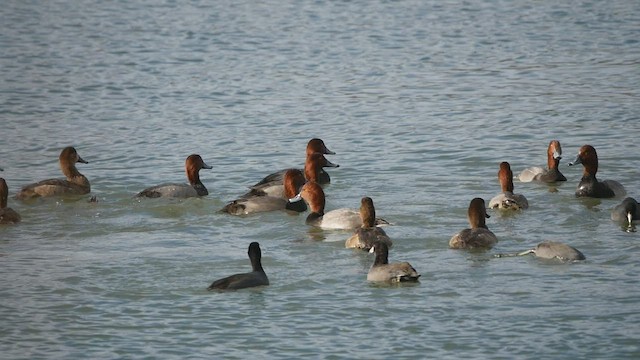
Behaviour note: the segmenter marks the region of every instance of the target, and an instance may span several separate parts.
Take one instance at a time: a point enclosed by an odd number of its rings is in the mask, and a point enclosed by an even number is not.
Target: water
[[[619,200],[584,200],[573,197],[582,169],[566,166],[585,142],[596,146],[600,159],[599,179],[617,179],[637,199],[640,182],[637,152],[640,75],[640,3],[636,1],[440,2],[437,1],[251,1],[135,2],[7,1],[0,9],[0,120],[1,167],[12,194],[31,181],[60,176],[56,158],[63,146],[74,145],[88,163],[78,167],[90,180],[97,204],[84,198],[8,203],[24,217],[21,225],[0,227],[0,353],[5,359],[72,358],[536,358],[636,358],[640,356],[638,233],[627,233],[609,220],[609,211]],[[396,224],[386,231],[395,242],[390,254],[391,261],[409,261],[423,276],[414,286],[376,286],[365,281],[373,256],[342,248],[349,232],[309,230],[302,217],[275,213],[239,218],[217,213],[222,206],[272,170],[303,164],[305,142],[314,136],[324,139],[340,168],[330,170],[334,182],[326,187],[328,209],[358,206],[362,195],[373,197],[378,214]],[[527,195],[531,209],[511,217],[491,213],[487,223],[501,241],[491,252],[475,254],[447,249],[450,236],[466,226],[466,209],[472,197],[489,199],[500,191],[496,176],[499,162],[508,160],[516,173],[526,167],[546,164],[546,144],[556,137],[563,145],[562,171],[569,180],[554,192],[545,185],[515,183],[516,191]],[[211,194],[205,199],[136,201],[131,196],[150,184],[185,181],[184,158],[198,152],[214,168],[200,173]],[[228,293],[212,293],[205,290],[213,279],[250,269],[245,250],[251,241],[260,241],[271,287]],[[588,256],[584,263],[564,264],[528,258],[493,258],[493,254],[524,250],[543,240],[565,241]]]

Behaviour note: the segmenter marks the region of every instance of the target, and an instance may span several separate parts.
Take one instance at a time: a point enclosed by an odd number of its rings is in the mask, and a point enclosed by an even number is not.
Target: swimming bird
[[[323,154],[319,153],[314,153],[309,155],[308,155],[305,163],[304,172],[299,169],[289,169],[285,171],[285,176],[287,172],[294,174],[301,174],[303,182],[308,181],[314,181],[319,183],[320,178],[324,167],[339,167],[339,165],[332,163],[325,158]],[[280,197],[288,199],[296,195],[288,196],[285,194],[284,187],[285,178],[284,177],[280,180],[276,180],[251,187],[250,191],[240,197],[245,198],[257,196],[269,196]],[[299,189],[298,187],[296,190],[296,194]]]
[[[513,174],[511,170],[509,162],[502,162],[500,165],[500,169],[498,173],[498,178],[501,185],[502,193],[497,195],[490,200],[489,207],[493,209],[493,208],[517,210],[528,208],[528,202],[525,196],[521,194],[514,194],[513,178]]]
[[[314,181],[310,181],[303,186],[299,194],[288,201],[293,202],[303,200],[307,203],[311,212],[307,217],[306,224],[326,229],[343,229],[352,230],[362,226],[362,220],[359,212],[354,209],[346,208],[335,209],[326,213],[324,212],[325,204],[325,194],[321,186]],[[380,218],[376,218],[376,225],[387,225],[390,223],[385,220]]]
[[[258,242],[251,242],[248,248],[248,255],[250,259],[252,267],[252,271],[247,273],[242,273],[233,275],[214,281],[208,288],[208,290],[235,290],[245,288],[267,285],[269,285],[269,281],[261,263],[261,250]]]
[[[498,239],[487,227],[485,223],[485,218],[491,218],[486,212],[485,203],[482,198],[475,198],[471,200],[468,210],[468,219],[470,227],[459,232],[452,237],[449,242],[450,248],[457,249],[490,249],[497,243]]]
[[[88,194],[91,190],[89,180],[78,171],[75,165],[77,162],[87,164],[88,162],[81,158],[74,147],[69,146],[64,148],[59,155],[59,165],[66,179],[49,179],[24,186],[16,196],[17,199],[24,200],[39,197],[44,197],[70,195],[79,195]]]
[[[558,167],[559,163],[562,158],[562,152],[560,142],[557,140],[553,140],[549,143],[547,151],[548,169],[545,169],[541,167],[531,167],[524,170],[520,173],[518,177],[521,182],[530,182],[532,181],[537,182],[552,183],[566,181],[566,177],[561,173]]]
[[[556,258],[562,260],[572,261],[577,260],[586,260],[585,256],[580,251],[573,247],[559,242],[546,241],[539,244],[534,248],[517,254],[519,256],[530,254],[532,254],[539,258],[550,259]]]
[[[580,149],[576,159],[568,164],[570,166],[578,164],[582,164],[584,168],[583,172],[583,176],[579,184],[575,193],[576,197],[584,197],[605,198],[620,197],[626,194],[624,187],[617,181],[611,180],[597,181],[596,174],[598,170],[598,157],[595,148],[590,145],[583,145]]]
[[[140,192],[135,196],[140,197],[146,197],[150,198],[167,197],[183,198],[192,197],[204,196],[208,195],[208,191],[201,181],[199,175],[200,169],[212,169],[212,166],[206,165],[200,155],[192,154],[186,158],[185,163],[186,174],[190,184],[167,183],[148,188]]]
[[[296,196],[299,190],[305,184],[305,178],[301,171],[297,169],[289,169],[285,174],[283,180],[284,184],[279,192],[273,192],[273,195],[258,195],[242,197],[228,203],[221,211],[234,215],[245,215],[253,213],[280,210],[289,210],[297,212],[304,212],[307,208],[304,201],[294,202],[289,202],[288,199]]]
[[[21,217],[16,211],[11,208],[7,207],[8,195],[8,187],[6,182],[4,178],[0,178],[0,224],[12,224],[17,223],[21,221]]]
[[[331,151],[327,148],[322,140],[318,138],[312,138],[308,143],[306,149],[306,158],[308,158],[311,154],[316,153],[331,155],[335,154],[335,152]],[[268,183],[275,181],[275,182],[280,183],[284,174],[288,169],[284,169],[273,173],[264,177],[261,181],[250,187],[252,188],[257,187],[263,184]],[[330,183],[330,177],[328,173],[321,169],[318,177],[317,182],[321,184],[325,184]],[[335,167],[339,167],[339,165],[331,164]]]
[[[362,226],[356,229],[354,234],[346,240],[345,245],[346,248],[356,248],[368,251],[376,241],[384,242],[388,247],[392,247],[392,241],[382,228],[375,226],[375,222],[376,216],[373,201],[370,197],[363,197],[361,200],[361,205],[359,211],[360,217],[362,222]]]
[[[420,275],[408,262],[388,263],[388,245],[384,242],[376,242],[368,252],[375,253],[375,260],[368,273],[367,278],[368,281],[384,282],[397,282],[418,281]]]
[[[615,206],[611,213],[611,219],[616,222],[620,223],[624,223],[629,226],[640,219],[640,205],[635,199],[631,197],[627,197],[619,204]]]

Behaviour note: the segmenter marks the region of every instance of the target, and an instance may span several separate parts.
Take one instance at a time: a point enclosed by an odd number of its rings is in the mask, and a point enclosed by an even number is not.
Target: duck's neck
[[[61,163],[61,169],[67,180],[68,181],[81,186],[88,188],[90,188],[90,184],[87,178],[79,172],[74,164],[67,164]]]
[[[306,224],[311,225],[317,225],[321,220],[324,214],[322,211],[320,212],[312,212],[307,216],[306,220]]]
[[[376,252],[376,257],[374,262],[374,266],[379,265],[383,265],[388,264],[388,253],[383,251],[378,251],[380,252]]]

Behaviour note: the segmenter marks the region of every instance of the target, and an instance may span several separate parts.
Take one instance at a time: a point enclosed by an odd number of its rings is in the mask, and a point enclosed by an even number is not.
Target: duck
[[[81,158],[76,149],[71,146],[63,148],[59,156],[59,160],[60,168],[67,179],[49,179],[24,186],[16,195],[16,199],[25,200],[40,197],[62,196],[69,195],[82,195],[90,193],[91,189],[88,179],[78,171],[75,164],[80,163],[88,164],[88,162]]]
[[[216,280],[206,289],[208,290],[236,290],[245,288],[269,285],[269,281],[261,263],[261,250],[258,242],[251,242],[248,248],[248,254],[252,267],[252,272],[236,274]]]
[[[490,216],[486,213],[485,202],[482,198],[475,198],[471,200],[468,210],[468,219],[470,227],[455,234],[449,241],[449,247],[453,249],[474,249],[487,250],[493,247],[498,241],[497,237],[488,229],[485,223],[485,218],[490,218]]]
[[[323,167],[339,167],[339,165],[332,163],[321,153],[313,153],[308,156],[305,163],[304,172],[300,169],[289,169],[285,171],[285,174],[290,171],[302,174],[303,183],[307,181],[314,181],[320,183],[319,180],[321,176]],[[284,189],[284,177],[282,179],[264,183],[250,188],[249,192],[241,196],[241,198],[246,198],[258,196],[269,196],[280,197],[286,199],[292,198],[295,194],[291,196],[286,195]],[[298,190],[297,188],[296,195]]]
[[[8,195],[8,187],[6,182],[4,178],[0,178],[0,224],[13,224],[17,223],[21,221],[21,216],[16,211],[11,208],[7,207]]]
[[[568,261],[583,260],[587,259],[580,251],[573,247],[560,242],[544,241],[537,245],[535,248],[527,250],[517,254],[519,256],[530,254],[532,254],[539,258],[550,259],[556,258],[562,260]]]
[[[640,219],[640,205],[634,198],[630,197],[626,197],[622,202],[614,207],[611,213],[611,220],[620,223],[624,223],[629,226],[636,222]]]
[[[418,282],[420,275],[413,267],[410,263],[406,262],[388,263],[388,245],[384,242],[376,242],[369,250],[370,253],[375,253],[375,259],[367,275],[367,280],[375,282]]]
[[[559,171],[559,163],[562,158],[562,152],[560,142],[557,140],[551,140],[548,146],[547,152],[548,170],[541,167],[531,167],[524,170],[519,174],[518,179],[522,182],[535,182],[552,183],[566,181],[566,177]]]
[[[199,171],[202,169],[212,169],[212,166],[206,164],[200,155],[196,154],[192,154],[187,157],[185,161],[186,174],[190,184],[166,183],[148,188],[138,193],[136,197],[158,198],[161,197],[178,198],[199,197],[208,195],[208,191],[201,181],[199,175]]]
[[[318,153],[326,155],[333,155],[336,153],[329,150],[321,139],[317,138],[313,138],[307,143],[306,152],[306,158],[315,153]],[[284,169],[268,175],[251,187],[252,188],[258,187],[261,185],[272,182],[281,183],[283,178],[284,174],[288,169]],[[330,177],[328,173],[321,169],[317,181],[321,184],[326,184],[330,183]],[[334,167],[339,167],[339,165],[335,165]]]
[[[221,211],[227,213],[234,215],[245,215],[253,213],[280,210],[288,210],[299,213],[308,210],[304,201],[296,202],[289,202],[288,199],[296,196],[296,195],[305,182],[304,174],[298,169],[290,169],[285,172],[283,180],[282,190],[273,193],[273,195],[263,195],[245,196],[232,201],[225,205]]]
[[[304,185],[299,193],[293,198],[289,199],[290,202],[294,202],[304,200],[308,205],[310,212],[306,219],[306,224],[324,229],[333,229],[354,230],[362,225],[362,220],[359,212],[354,209],[346,208],[335,209],[326,213],[324,212],[325,204],[325,194],[321,186],[316,181],[309,181]],[[389,222],[381,218],[376,218],[376,226],[389,225]]]
[[[509,162],[500,162],[500,169],[498,173],[498,178],[501,185],[502,193],[497,195],[490,200],[489,207],[493,209],[497,208],[507,210],[519,210],[528,208],[528,202],[525,196],[521,194],[514,194],[513,178],[513,174],[511,170]]]
[[[362,226],[356,229],[354,234],[346,240],[345,245],[346,248],[356,248],[367,251],[370,250],[375,242],[384,242],[388,247],[392,247],[392,241],[382,228],[376,226],[375,223],[376,216],[373,201],[370,197],[363,197],[361,200],[361,205],[359,210],[359,214],[362,222]]]
[[[597,181],[596,174],[598,170],[598,158],[596,150],[593,146],[587,144],[581,147],[575,160],[567,165],[572,166],[582,163],[584,169],[582,178],[575,192],[576,197],[611,198],[624,196],[626,192],[623,186],[617,181],[611,180]]]

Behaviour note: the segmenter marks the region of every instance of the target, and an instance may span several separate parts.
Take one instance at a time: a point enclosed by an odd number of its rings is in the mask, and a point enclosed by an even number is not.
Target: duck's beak
[[[78,162],[87,164],[90,162],[83,160],[85,159],[82,159],[78,154],[77,161]]]
[[[288,201],[291,203],[297,202],[301,200],[302,200],[302,198],[301,193],[299,193],[294,197],[289,199]]]
[[[582,161],[579,155],[578,155],[574,161],[573,162],[569,162],[568,165],[569,166],[580,164],[582,163]]]

